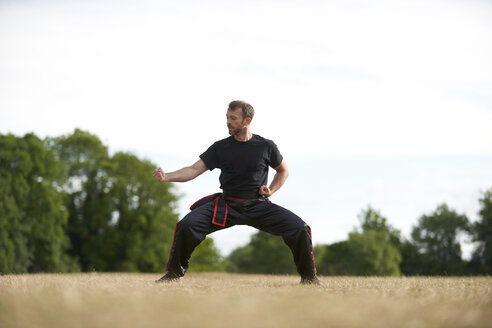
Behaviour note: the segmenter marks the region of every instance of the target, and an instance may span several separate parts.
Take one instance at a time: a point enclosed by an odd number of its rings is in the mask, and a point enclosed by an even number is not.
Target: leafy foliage
[[[472,273],[488,274],[492,274],[492,188],[483,193],[483,197],[479,199],[481,206],[479,213],[480,219],[473,225],[472,230],[475,242],[478,242],[478,246],[473,255],[472,261],[472,265],[475,265],[475,268],[472,268]]]
[[[138,271],[149,272],[162,271],[168,255],[173,231],[177,218],[174,208],[176,198],[170,191],[171,185],[158,183],[153,179],[151,173],[156,166],[148,161],[143,161],[131,154],[120,152],[109,158],[107,148],[95,135],[77,129],[73,134],[49,140],[59,159],[66,163],[68,177],[63,187],[66,194],[66,206],[69,210],[69,227],[67,231],[72,243],[70,254],[79,259],[83,271]]]
[[[353,274],[352,255],[348,241],[342,241],[327,245],[318,245],[314,250],[316,264],[318,273],[322,275],[349,275]]]
[[[110,230],[110,239],[113,243],[112,248],[114,254],[109,262],[112,270],[151,272],[161,271],[166,261],[170,250],[174,228],[178,218],[174,210],[174,204],[177,198],[170,192],[171,184],[156,183],[150,174],[155,166],[147,161],[142,161],[133,155],[125,153],[116,153],[111,160],[110,181],[111,218],[109,222]]]
[[[461,215],[450,209],[446,204],[441,204],[431,215],[424,215],[418,220],[418,225],[413,228],[412,233],[412,242],[415,247],[416,252],[415,256],[419,267],[418,274],[433,275],[459,275],[464,273],[465,264],[462,259],[461,246],[459,240],[460,234],[465,233],[469,231],[469,223],[466,215]]]
[[[397,248],[388,241],[388,235],[380,231],[368,230],[362,233],[353,233],[349,234],[348,246],[351,257],[352,270],[352,274],[357,275],[371,276],[375,275],[392,276],[397,276],[401,274],[399,267],[401,260],[401,256]]]
[[[65,272],[77,269],[77,264],[65,253],[70,243],[64,232],[67,222],[67,213],[63,205],[63,195],[59,193],[57,189],[63,176],[63,163],[58,162],[52,150],[46,148],[41,140],[33,134],[27,134],[21,138],[11,135],[4,136],[0,135],[0,240],[0,272],[7,273],[40,272],[47,271]]]
[[[172,184],[155,182],[151,173],[156,166],[149,161],[141,160],[132,154],[119,152],[110,157],[107,148],[98,137],[77,128],[72,134],[41,140],[31,133],[21,138],[10,135],[0,137],[0,273],[87,271],[133,271],[154,272],[163,271],[170,249],[175,225],[178,219],[175,209],[177,198],[172,191]],[[212,240],[206,240],[193,256],[193,268],[198,271],[208,270],[223,271],[224,264]]]
[[[156,165],[129,153],[119,152],[110,156],[107,148],[98,137],[77,128],[72,134],[41,140],[33,134],[17,137],[13,135],[0,135],[0,273],[92,271],[135,271],[152,272],[163,271],[171,245],[175,225],[178,219],[175,209],[177,198],[172,192],[173,184],[156,183],[151,174]],[[431,275],[492,274],[492,188],[480,198],[480,221],[470,224],[466,216],[458,214],[443,203],[431,214],[420,217],[409,240],[402,238],[399,231],[390,226],[387,219],[378,211],[369,206],[359,214],[360,227],[349,234],[348,239],[329,245],[316,245],[314,251],[318,272],[325,275]],[[190,271],[221,271],[255,273],[296,274],[292,253],[280,237],[259,232],[252,236],[250,243],[233,251],[227,259],[222,258],[211,239],[207,238],[196,249],[191,258]],[[462,260],[460,240],[466,234],[471,234],[478,245],[470,262]]]
[[[399,243],[399,232],[387,224],[387,219],[378,212],[369,206],[366,210],[363,210],[359,216],[361,223],[361,227],[360,231],[355,231],[349,234],[349,240],[326,246],[323,251],[323,255],[318,263],[318,273],[328,275],[390,275],[397,276],[401,274],[399,267],[401,260],[401,255],[397,247]]]
[[[215,247],[213,239],[207,238],[201,242],[195,249],[190,260],[190,266],[188,272],[206,272],[204,271],[213,272],[222,272],[226,271],[225,263],[217,248]]]
[[[292,253],[281,237],[273,235],[260,231],[252,236],[250,243],[233,251],[228,259],[229,261],[228,271],[233,272],[257,273],[272,274],[283,274],[296,273],[296,270]]]
[[[70,255],[78,259],[83,271],[96,270],[106,271],[110,268],[106,265],[111,255],[112,248],[108,246],[109,219],[111,214],[110,197],[108,188],[110,163],[107,148],[95,135],[76,129],[73,134],[47,140],[48,145],[55,151],[57,156],[66,166],[67,177],[62,187],[65,194],[65,205],[69,212],[67,233],[71,241]]]

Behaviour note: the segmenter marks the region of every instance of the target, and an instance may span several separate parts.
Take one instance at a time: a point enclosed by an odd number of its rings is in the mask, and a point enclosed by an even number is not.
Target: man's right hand
[[[153,177],[160,182],[167,182],[167,177],[166,175],[161,168],[160,168],[153,170]]]
[[[153,177],[160,182],[184,182],[189,181],[195,178],[207,170],[205,163],[201,159],[191,166],[185,167],[176,171],[165,174],[161,168],[155,169],[153,172]]]

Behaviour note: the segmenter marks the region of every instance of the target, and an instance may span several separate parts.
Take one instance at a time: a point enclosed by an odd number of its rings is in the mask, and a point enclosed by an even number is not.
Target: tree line
[[[157,165],[125,152],[118,152],[110,156],[107,148],[98,137],[88,132],[77,129],[72,133],[58,137],[41,139],[32,133],[19,137],[9,134],[0,136],[0,273],[105,271],[164,272],[178,216],[176,208],[177,196],[173,193],[172,184],[155,183],[150,173]],[[323,275],[443,275],[488,274],[492,273],[492,188],[480,200],[480,220],[472,224],[465,215],[459,214],[442,203],[434,212],[420,217],[409,239],[403,238],[398,230],[392,227],[381,213],[369,206],[360,213],[361,226],[350,233],[347,240],[327,245],[315,245],[314,250],[318,272]],[[296,274],[291,252],[279,237],[257,232],[247,245],[237,248],[226,258],[221,256],[211,238],[207,238],[197,247],[190,261],[190,271],[218,271],[256,273]],[[477,246],[470,261],[463,260],[459,241],[464,235],[475,241]]]
[[[0,135],[0,273],[96,271],[131,271],[156,272],[164,270],[175,225],[178,219],[175,208],[176,196],[171,192],[169,184],[154,183],[151,173],[156,166],[147,160],[141,160],[129,153],[119,152],[110,157],[107,148],[95,135],[77,129],[69,135],[41,140],[33,134],[27,134],[23,137]]]
[[[389,225],[388,220],[378,211],[369,206],[359,214],[360,226],[350,233],[347,240],[327,245],[315,245],[314,250],[316,266],[319,274],[324,275],[394,276],[431,275],[488,275],[492,273],[492,188],[484,193],[479,201],[481,205],[479,222],[471,223],[466,216],[451,209],[445,204],[439,205],[432,213],[422,215],[412,230],[410,239],[404,238],[398,230]],[[240,272],[288,274],[296,273],[288,249],[284,247],[282,238],[259,232],[253,235],[248,244],[233,251],[224,262],[227,271]],[[469,261],[463,259],[460,241],[464,239],[472,240],[476,246]],[[260,258],[258,254],[266,254]],[[276,263],[275,267],[270,263]]]

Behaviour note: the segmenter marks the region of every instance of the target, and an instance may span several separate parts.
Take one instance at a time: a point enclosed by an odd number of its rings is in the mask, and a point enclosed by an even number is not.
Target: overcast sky
[[[285,186],[271,199],[297,213],[312,226],[314,243],[329,243],[344,239],[358,223],[357,215],[368,203],[382,212],[393,226],[408,234],[420,215],[431,212],[442,202],[476,221],[480,192],[492,186],[492,3],[488,1],[217,1],[122,1],[110,0],[88,1],[0,1],[0,133],[24,134],[32,131],[41,137],[70,133],[77,127],[98,135],[112,152],[129,151],[152,161],[168,172],[190,164],[215,140],[227,137],[225,111],[230,100],[244,99],[257,109],[252,125],[253,132],[275,141],[290,167],[291,175]],[[183,195],[178,208],[182,216],[194,200],[218,190],[218,172],[214,171],[176,188]],[[254,229],[233,228],[212,235],[223,254],[247,242]]]

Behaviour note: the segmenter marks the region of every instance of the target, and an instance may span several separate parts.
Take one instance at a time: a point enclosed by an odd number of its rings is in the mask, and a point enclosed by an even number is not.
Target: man
[[[301,284],[320,284],[316,274],[310,227],[294,213],[271,202],[268,198],[281,188],[288,176],[288,168],[274,142],[251,133],[250,125],[254,115],[254,107],[243,101],[231,101],[227,111],[227,125],[230,137],[216,142],[203,153],[198,161],[191,166],[169,173],[164,173],[161,168],[154,170],[153,177],[161,182],[183,182],[191,180],[208,170],[221,169],[220,181],[223,192],[204,197],[191,206],[191,212],[177,223],[167,267],[167,273],[156,282],[176,281],[185,274],[189,264],[189,260],[194,249],[210,233],[237,225],[248,225],[275,235],[280,235],[292,251],[297,270],[301,277]],[[270,186],[266,186],[269,167],[275,168],[276,173]]]

